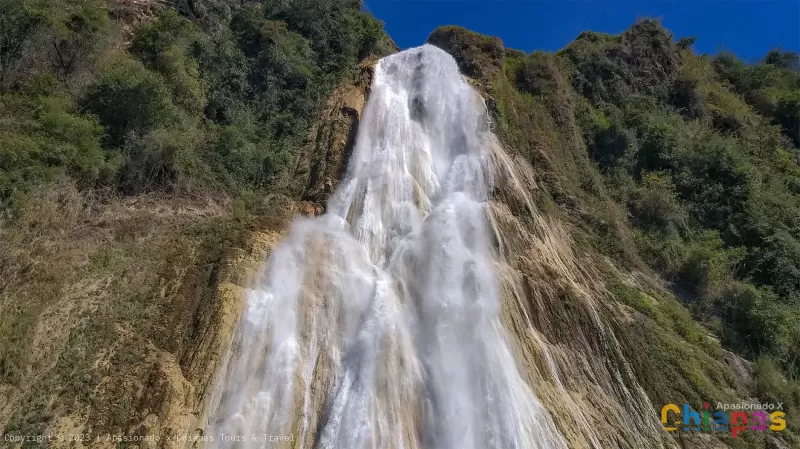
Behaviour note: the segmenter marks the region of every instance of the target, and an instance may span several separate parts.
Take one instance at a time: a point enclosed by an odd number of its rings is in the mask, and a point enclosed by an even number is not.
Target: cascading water
[[[427,45],[383,58],[377,65],[371,94],[363,116],[347,175],[331,199],[325,216],[295,221],[285,241],[275,250],[250,294],[210,418],[216,434],[247,435],[246,442],[216,441],[218,447],[277,447],[271,436],[288,436],[287,447],[352,449],[367,448],[483,449],[488,448],[566,448],[566,444],[549,415],[521,376],[499,318],[500,293],[485,215],[490,186],[491,134],[483,101],[460,75],[455,61],[442,50]]]

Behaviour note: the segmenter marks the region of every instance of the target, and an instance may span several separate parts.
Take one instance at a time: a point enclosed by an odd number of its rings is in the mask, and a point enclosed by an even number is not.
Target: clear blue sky
[[[747,61],[756,61],[773,47],[782,46],[785,50],[800,51],[800,0],[645,0],[639,1],[585,0],[365,0],[367,10],[383,21],[389,34],[402,49],[421,45],[433,29],[442,25],[460,25],[479,32],[500,37],[507,47],[528,51],[539,50],[554,51],[562,48],[584,30],[618,33],[630,26],[638,17],[659,17],[675,37],[696,36],[695,50],[700,53],[714,53],[728,49]]]

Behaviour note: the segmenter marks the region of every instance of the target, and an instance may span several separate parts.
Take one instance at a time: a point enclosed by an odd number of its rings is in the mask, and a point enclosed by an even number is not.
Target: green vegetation
[[[130,410],[151,410],[133,381],[114,383],[137,358],[169,353],[181,362],[198,336],[194,314],[208,305],[226,254],[242,246],[244,235],[285,213],[287,198],[296,196],[308,183],[303,151],[317,113],[332,90],[350,77],[361,60],[394,52],[394,44],[357,0],[315,0],[236,2],[213,0],[178,1],[174,10],[153,3],[140,7],[104,0],[0,0],[0,392],[17,391],[5,433],[38,434],[62,414],[94,409],[97,430],[118,431],[141,421]],[[611,269],[604,274],[611,295],[638,315],[630,324],[615,323],[623,349],[653,402],[725,400],[748,393],[722,361],[729,349],[754,362],[754,395],[787,405],[791,432],[800,430],[800,77],[797,54],[775,49],[757,64],[746,64],[730,54],[695,55],[691,36],[676,41],[657,21],[643,20],[618,36],[586,31],[558,54],[526,53],[503,48],[502,41],[455,27],[440,27],[429,40],[450,52],[484,92],[498,133],[508,148],[531,161],[541,182],[533,195],[538,208],[567,219],[586,254],[602,254],[623,268],[663,279],[673,292],[630,285]],[[127,378],[159,381],[157,365],[149,361]],[[50,337],[40,332],[46,326],[56,338],[48,359],[32,350]]]
[[[542,188],[534,197],[543,211],[558,211],[574,225],[578,242],[629,269],[652,273],[666,281],[679,301],[663,297],[654,289],[646,294],[625,285],[613,272],[606,273],[612,295],[647,317],[636,324],[619,330],[638,373],[648,380],[647,390],[654,401],[681,398],[697,403],[702,398],[731,398],[719,385],[733,389],[732,379],[714,378],[726,370],[717,360],[723,347],[756,361],[757,395],[790,404],[789,416],[800,413],[795,391],[800,383],[800,156],[798,133],[800,125],[800,77],[797,54],[774,49],[758,64],[746,64],[726,52],[715,57],[692,53],[693,38],[674,39],[656,20],[642,20],[618,36],[586,31],[557,54],[504,51],[502,64],[494,60],[501,49],[475,44],[489,40],[453,26],[433,33],[430,41],[452,52],[467,65],[476,60],[502,68],[495,72],[477,72],[496,120],[497,130],[507,147],[527,157],[540,175]],[[675,345],[674,336],[695,346]],[[641,345],[648,347],[647,357],[640,357]],[[797,432],[800,422],[794,419],[789,426]],[[675,373],[663,375],[667,366]]]
[[[116,43],[126,37],[101,2],[4,0],[0,29],[0,129],[2,136],[0,204],[8,205],[13,194],[65,174],[75,179],[82,187],[109,186],[127,194],[166,189],[204,187],[233,193],[254,189],[297,188],[300,182],[288,170],[308,135],[311,119],[323,99],[348,74],[358,61],[371,54],[384,54],[393,48],[377,20],[360,11],[360,3],[315,1],[257,3],[197,22],[168,9],[135,29],[124,52]]]
[[[178,2],[175,11],[156,2],[121,2],[98,0],[0,0],[0,393],[7,401],[0,413],[0,426],[5,434],[38,435],[66,414],[88,420],[93,433],[125,431],[162,405],[164,398],[142,395],[149,382],[164,386],[163,360],[174,360],[186,369],[203,332],[201,319],[216,312],[216,284],[226,282],[224,261],[234,252],[243,250],[251,231],[281,228],[290,203],[308,184],[306,148],[312,123],[332,90],[357,72],[359,61],[395,50],[379,22],[361,10],[360,1],[228,2],[209,0]]]
[[[478,79],[490,76],[502,66],[504,50],[501,39],[465,30],[459,27],[451,26],[439,27],[430,35],[428,42],[444,49],[456,59],[463,74]]]
[[[618,42],[608,40],[596,42],[580,38],[560,53],[575,87],[586,94],[591,106],[610,119],[584,134],[589,151],[608,181],[612,196],[625,206],[633,227],[637,250],[648,265],[672,284],[696,317],[710,324],[714,317],[724,345],[753,359],[766,354],[773,358],[791,378],[800,378],[800,327],[793,327],[800,315],[800,248],[798,223],[800,202],[796,185],[800,170],[797,147],[793,143],[794,112],[788,104],[800,91],[800,73],[769,61],[784,61],[771,52],[763,63],[747,67],[723,54],[723,63],[678,48],[667,33],[654,21],[643,21],[621,35]],[[754,110],[748,99],[756,98],[755,90],[770,88],[777,99],[774,112]],[[611,61],[610,70],[594,71],[599,54]],[[618,71],[613,89],[607,89],[608,71]],[[634,55],[638,64],[616,56],[618,52]],[[728,72],[716,72],[715,65],[728,68]]]

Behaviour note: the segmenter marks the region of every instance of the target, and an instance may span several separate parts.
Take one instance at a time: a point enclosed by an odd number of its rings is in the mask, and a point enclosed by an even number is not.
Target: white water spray
[[[521,377],[499,317],[500,290],[492,258],[486,214],[490,185],[491,134],[483,101],[459,74],[455,61],[442,50],[427,45],[384,58],[377,64],[372,92],[363,115],[347,175],[330,201],[325,216],[295,221],[285,241],[277,248],[250,294],[212,414],[215,434],[247,435],[247,442],[216,441],[218,447],[277,447],[271,436],[289,436],[288,447],[345,449],[376,448],[472,449],[513,448],[566,448],[565,441],[527,383]]]

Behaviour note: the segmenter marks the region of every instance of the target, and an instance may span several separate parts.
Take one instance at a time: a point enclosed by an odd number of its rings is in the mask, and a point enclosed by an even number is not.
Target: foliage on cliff
[[[332,90],[357,72],[356,66],[363,58],[395,50],[378,21],[362,11],[360,1],[301,0],[290,2],[156,1],[51,0],[0,0],[0,398],[0,434],[38,435],[60,423],[87,424],[86,433],[126,432],[166,406],[193,381],[199,342],[206,338],[220,313],[216,287],[226,281],[225,260],[245,249],[251,231],[280,227],[292,202],[308,181],[308,161],[302,161],[312,123]]]
[[[309,180],[300,159],[313,121],[327,95],[352,73],[358,60],[395,50],[378,21],[361,11],[357,0],[219,1],[0,0],[0,351],[0,429],[0,433],[41,434],[60,417],[91,411],[96,431],[125,431],[153,412],[164,398],[146,397],[144,390],[164,391],[164,359],[186,369],[214,304],[209,291],[221,281],[225,254],[241,246],[246,231],[282,215],[286,196],[295,196]],[[569,220],[588,257],[603,255],[630,272],[663,279],[672,294],[657,286],[634,288],[610,268],[605,282],[617,300],[636,311],[637,320],[618,329],[626,353],[654,403],[732,399],[732,376],[723,347],[756,362],[752,393],[761,399],[786,403],[793,432],[800,428],[800,172],[800,83],[797,55],[775,49],[757,64],[745,64],[731,54],[695,55],[689,38],[676,40],[655,21],[645,19],[618,36],[586,31],[558,54],[526,53],[504,48],[500,40],[451,26],[434,31],[429,41],[448,50],[488,96],[497,131],[506,145],[535,165],[541,188],[534,193],[538,207]]]
[[[663,280],[681,304],[653,290],[641,292],[627,286],[609,271],[608,283],[617,299],[644,314],[643,322],[622,331],[630,343],[629,354],[655,404],[685,399],[700,406],[704,400],[728,397],[720,377],[728,368],[718,362],[720,346],[757,362],[755,396],[789,404],[788,416],[800,414],[800,227],[800,152],[798,139],[800,82],[797,54],[775,49],[756,64],[745,64],[731,54],[697,55],[691,50],[692,38],[676,40],[655,20],[642,20],[618,36],[587,31],[556,54],[504,50],[499,42],[456,27],[436,30],[428,41],[449,51],[466,67],[479,63],[484,70],[471,69],[484,89],[500,135],[506,145],[533,163],[543,187],[535,199],[542,209],[568,217],[586,249],[605,255],[629,270],[653,274]],[[685,346],[668,343],[675,335],[686,342]],[[651,352],[641,356],[642,344]],[[800,421],[792,419],[795,433]]]
[[[0,199],[5,205],[15,193],[65,173],[83,187],[110,186],[127,193],[201,186],[230,190],[287,187],[293,151],[307,138],[310,121],[318,105],[359,60],[372,53],[381,54],[392,50],[379,22],[361,11],[359,1],[337,2],[314,1],[249,3],[240,9],[226,10],[228,15],[213,15],[213,5],[207,5],[202,21],[194,21],[164,7],[151,22],[144,22],[125,37],[119,24],[111,19],[104,1],[69,2],[5,0],[0,18],[0,165]],[[123,39],[130,38],[130,44],[120,49]]]

